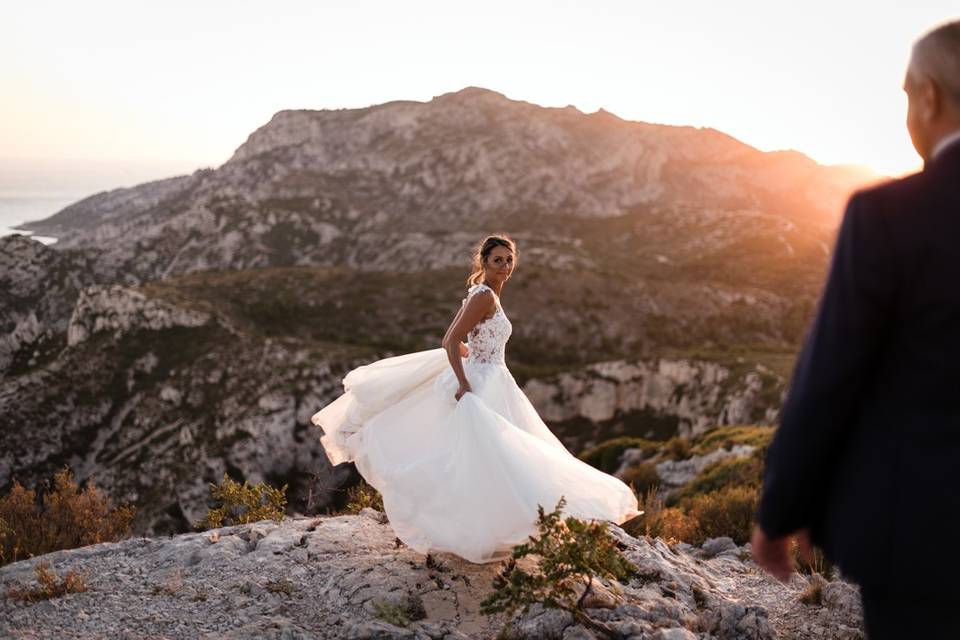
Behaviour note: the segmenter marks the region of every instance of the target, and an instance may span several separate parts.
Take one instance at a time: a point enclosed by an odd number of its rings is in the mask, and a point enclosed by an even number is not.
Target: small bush
[[[269,580],[265,585],[265,589],[271,593],[281,593],[285,595],[292,595],[295,591],[295,585],[284,577],[276,580]]]
[[[390,624],[400,627],[406,627],[412,622],[404,608],[398,605],[376,599],[373,603],[374,611],[374,616]]]
[[[627,449],[638,448],[642,450],[644,458],[648,458],[658,453],[662,444],[635,437],[624,436],[605,441],[581,453],[578,457],[585,462],[606,473],[613,473],[618,469],[622,455]]]
[[[540,602],[548,608],[558,608],[570,611],[578,622],[609,637],[621,637],[618,633],[603,623],[590,617],[582,607],[583,601],[591,591],[594,577],[624,580],[637,573],[636,569],[619,551],[616,540],[608,533],[606,522],[583,521],[571,516],[561,519],[565,498],[561,497],[554,510],[548,514],[538,504],[538,522],[539,536],[514,547],[510,559],[493,579],[494,591],[481,602],[480,611],[486,615],[505,611],[512,614],[520,608],[525,613],[533,603]],[[516,560],[532,554],[538,558],[537,572],[532,574],[517,567]],[[583,583],[583,592],[577,597],[575,583]]]
[[[658,488],[661,484],[661,480],[657,472],[656,465],[651,462],[643,462],[637,465],[631,465],[624,471],[621,477],[624,483],[632,486],[636,495],[642,495],[652,489]]]
[[[85,592],[87,588],[85,580],[89,572],[81,573],[72,570],[67,572],[61,580],[46,562],[37,562],[34,568],[38,585],[34,587],[14,587],[8,590],[6,596],[9,598],[26,602],[35,602],[59,597],[69,593],[76,593]]]
[[[694,454],[703,455],[720,448],[724,448],[728,450],[737,445],[749,445],[761,449],[766,449],[772,439],[775,429],[771,427],[755,426],[726,426],[712,429],[702,434],[695,439]]]
[[[691,441],[686,437],[676,436],[667,441],[664,447],[665,454],[669,459],[677,461],[687,459],[693,455]]]
[[[377,489],[362,480],[361,482],[347,489],[347,502],[346,506],[341,513],[351,514],[353,515],[358,514],[363,508],[371,508],[384,513],[382,496]]]
[[[220,484],[209,484],[211,496],[220,505],[207,511],[207,516],[195,525],[197,529],[210,529],[239,524],[244,524],[269,519],[279,522],[283,519],[286,506],[286,484],[278,489],[261,482],[251,486],[245,479],[242,485],[234,481],[225,474]]]
[[[687,514],[698,523],[698,536],[693,540],[686,541],[698,545],[708,538],[729,536],[739,545],[743,545],[750,540],[758,499],[758,489],[754,487],[731,486],[708,494],[695,496],[688,501]]]
[[[688,542],[699,537],[699,526],[695,519],[689,516],[682,510],[678,508],[665,508],[663,501],[657,497],[656,490],[651,489],[641,495],[640,508],[644,513],[635,525],[631,520],[630,529],[626,531],[634,536],[643,535],[662,538],[669,544],[680,542]]]
[[[129,506],[113,507],[108,497],[97,490],[92,481],[81,491],[71,471],[66,467],[55,474],[52,484],[44,483],[39,500],[37,493],[15,482],[7,495],[0,499],[0,565],[58,550],[70,549],[97,543],[120,540],[128,535],[135,510]]]
[[[679,542],[691,542],[700,538],[699,527],[697,520],[676,507],[667,507],[654,515],[645,523],[646,535],[662,538],[671,545]]]
[[[696,477],[668,498],[667,505],[673,506],[682,501],[698,495],[705,494],[732,486],[759,487],[762,483],[762,461],[753,456],[743,456],[723,459],[716,462],[703,469]]]

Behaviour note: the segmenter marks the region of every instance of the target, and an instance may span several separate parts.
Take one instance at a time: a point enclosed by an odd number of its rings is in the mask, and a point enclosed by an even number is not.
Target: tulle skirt
[[[476,563],[498,561],[510,556],[511,548],[537,533],[538,505],[551,512],[562,495],[565,499],[564,515],[621,523],[639,514],[637,498],[624,482],[591,466],[572,455],[543,422],[504,364],[464,362],[464,369],[472,390],[456,401],[457,381],[444,350],[439,348],[385,359],[352,370],[344,379],[345,393],[310,418],[325,434],[320,438],[331,464],[353,461],[362,477],[382,494],[386,515],[398,538],[417,552],[450,552]]]

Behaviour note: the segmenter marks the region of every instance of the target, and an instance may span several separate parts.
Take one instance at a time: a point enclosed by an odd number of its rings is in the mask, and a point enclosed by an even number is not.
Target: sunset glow
[[[0,13],[0,158],[89,158],[161,163],[188,169],[222,164],[255,128],[281,109],[361,107],[398,99],[423,100],[468,86],[480,86],[544,106],[573,105],[588,113],[603,108],[625,119],[716,128],[762,150],[797,149],[824,164],[862,164],[894,176],[920,167],[904,127],[905,99],[900,84],[912,41],[931,25],[951,17],[955,2],[815,2],[799,4],[760,2],[490,2],[477,5],[437,2],[170,2],[161,6],[109,1],[69,3],[44,1],[7,4]]]

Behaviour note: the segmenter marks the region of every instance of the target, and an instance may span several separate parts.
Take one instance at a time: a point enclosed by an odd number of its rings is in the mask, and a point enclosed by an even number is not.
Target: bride
[[[388,358],[351,370],[343,380],[345,393],[312,416],[311,421],[325,432],[320,440],[332,465],[353,461],[364,479],[381,493],[386,514],[398,538],[417,552],[451,552],[477,564],[509,558],[512,546],[526,541],[537,532],[538,505],[551,512],[562,495],[567,499],[563,515],[621,523],[641,513],[633,491],[619,479],[598,470],[572,455],[546,426],[505,365],[504,349],[513,328],[501,305],[500,296],[515,267],[518,254],[515,242],[504,234],[487,237],[476,249],[468,293],[445,335],[442,347]]]

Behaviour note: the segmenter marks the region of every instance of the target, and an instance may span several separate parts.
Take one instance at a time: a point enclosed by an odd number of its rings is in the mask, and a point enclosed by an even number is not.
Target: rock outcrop
[[[5,377],[50,361],[65,345],[67,324],[80,290],[96,282],[101,275],[94,270],[94,260],[90,252],[79,250],[55,250],[25,235],[0,236],[0,381]]]
[[[151,299],[139,291],[118,285],[95,285],[82,291],[74,308],[67,331],[67,345],[73,347],[97,333],[109,331],[115,339],[130,331],[158,331],[175,327],[193,328],[202,326],[212,321],[209,314],[179,307],[161,300]]]
[[[61,575],[70,570],[86,573],[87,591],[31,604],[0,598],[0,634],[5,637],[134,638],[399,638],[441,640],[492,638],[510,621],[505,637],[520,640],[572,640],[598,637],[565,612],[536,605],[526,614],[486,616],[480,613],[480,603],[489,593],[499,563],[476,565],[447,553],[425,557],[399,544],[381,513],[366,509],[361,515],[292,519],[279,524],[264,522],[166,538],[136,539],[59,552],[0,568],[0,591],[31,583],[34,563],[45,560]],[[682,544],[672,548],[659,539],[635,538],[610,525],[626,558],[639,569],[638,576],[624,584],[595,581],[595,593],[586,600],[587,613],[633,640],[702,639],[716,640],[792,638],[863,639],[858,588],[841,580],[817,584],[820,604],[802,604],[798,597],[816,581],[798,574],[785,586],[765,574],[751,561],[748,547],[739,548],[727,539],[709,540],[701,549]],[[532,571],[535,558],[522,558],[520,566]]]
[[[743,424],[773,424],[786,383],[784,378],[761,364],[725,366],[717,362],[663,358],[651,361],[629,362],[619,361],[596,363],[572,372],[567,372],[548,378],[530,380],[523,389],[545,419],[557,424],[575,419],[576,427],[572,431],[582,440],[594,445],[599,438],[627,434],[655,439],[674,434],[688,437],[701,433],[711,426]],[[584,423],[596,425],[594,429],[584,428]]]

